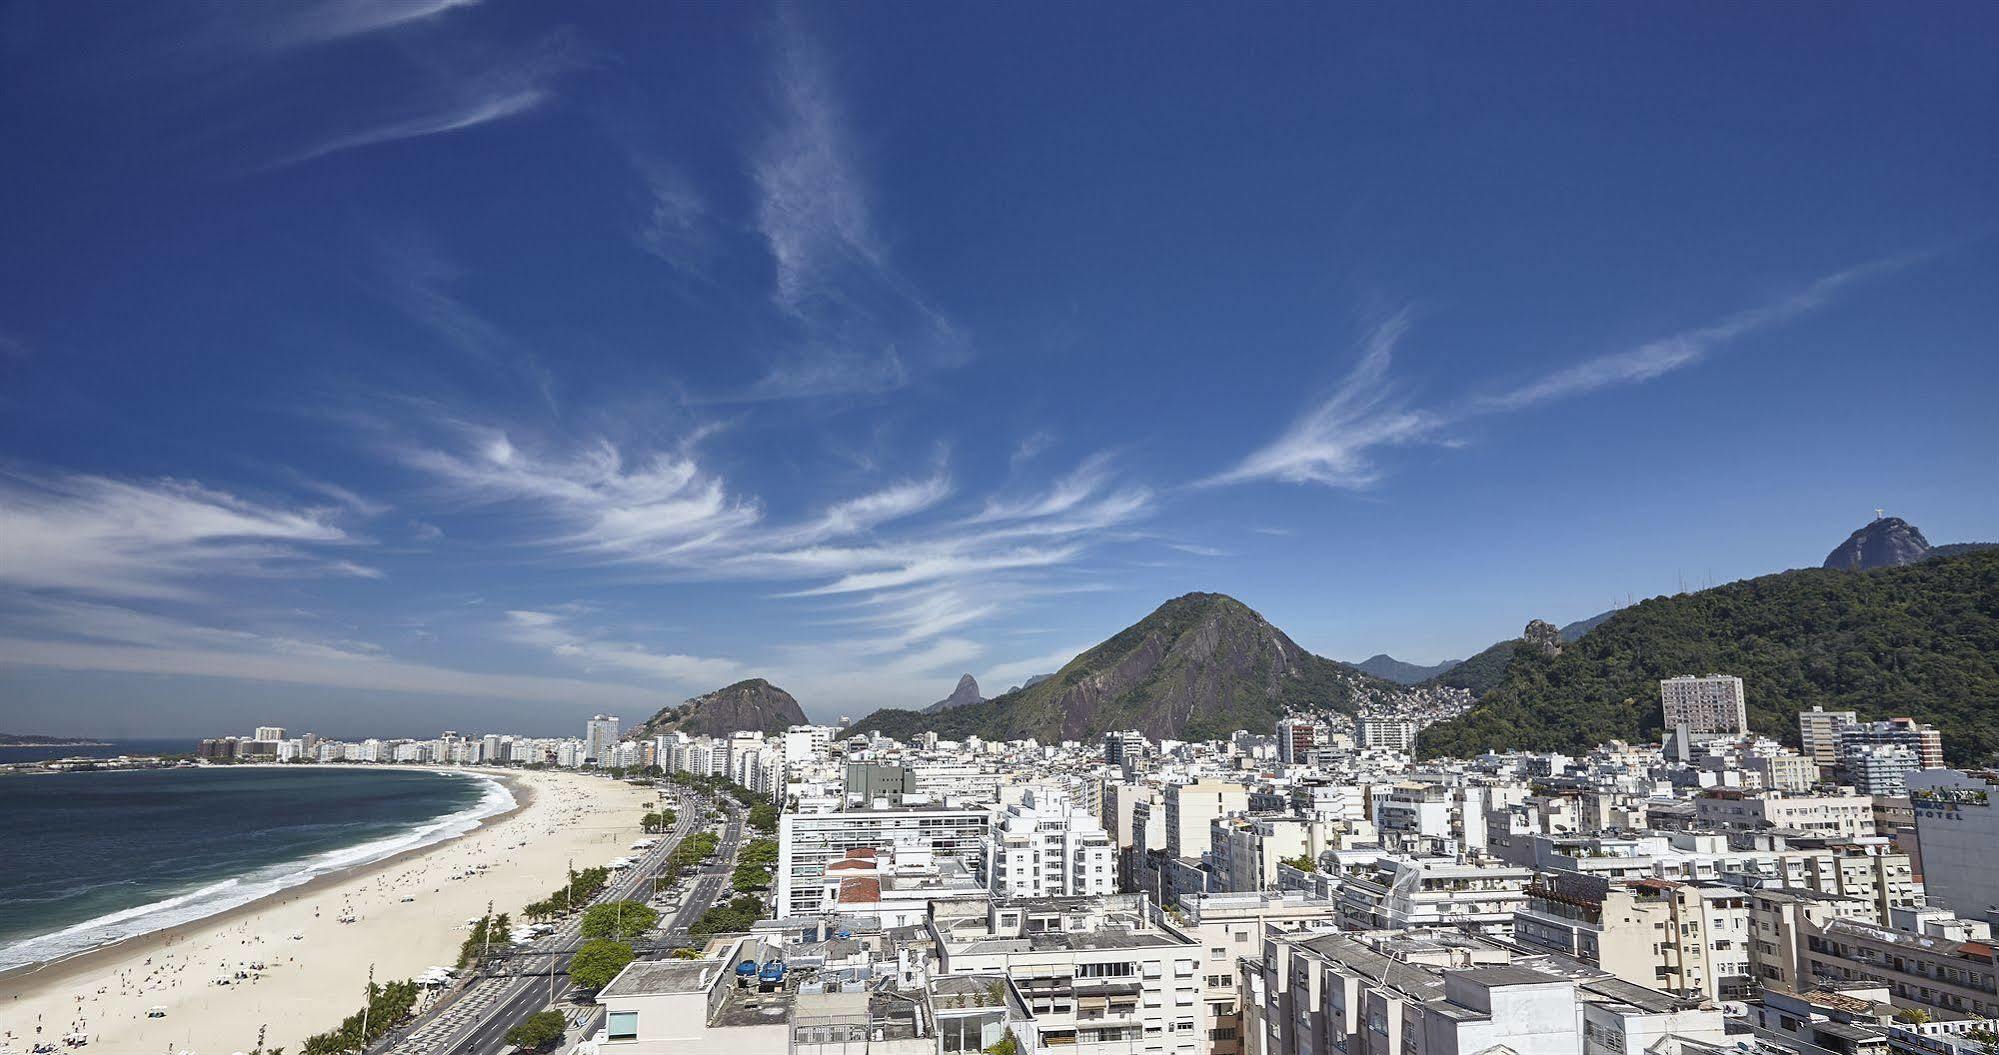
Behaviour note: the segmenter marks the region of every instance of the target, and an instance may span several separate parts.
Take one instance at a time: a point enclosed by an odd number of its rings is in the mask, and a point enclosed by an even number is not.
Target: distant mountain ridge
[[[1427,666],[1404,662],[1382,653],[1353,664],[1356,669],[1383,679],[1405,685],[1413,685],[1445,673],[1459,665],[1462,660],[1450,660]]]
[[[1052,677],[981,703],[929,713],[891,709],[878,710],[854,725],[850,732],[878,732],[904,740],[926,731],[956,738],[972,735],[1004,740],[1033,738],[1044,743],[1095,738],[1110,730],[1136,729],[1155,739],[1221,739],[1242,728],[1263,733],[1287,713],[1321,711],[1353,715],[1363,700],[1399,696],[1400,686],[1306,651],[1247,605],[1220,593],[1191,593],[1166,602],[1148,616],[1072,660]]]
[[[725,737],[738,731],[753,731],[768,734],[781,733],[791,726],[809,723],[796,698],[762,678],[751,678],[660,710],[629,735],[635,738],[647,738],[670,732],[681,732],[693,736]]]

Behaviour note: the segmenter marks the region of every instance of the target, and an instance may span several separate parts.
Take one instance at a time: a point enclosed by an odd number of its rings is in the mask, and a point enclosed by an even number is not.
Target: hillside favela
[[[828,3],[537,4],[524,0],[0,1],[0,560],[0,1055],[1999,1055],[1999,6]]]

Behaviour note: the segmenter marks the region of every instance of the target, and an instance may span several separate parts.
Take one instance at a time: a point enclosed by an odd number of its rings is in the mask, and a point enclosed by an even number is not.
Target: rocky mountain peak
[[[808,720],[794,696],[761,678],[751,678],[660,710],[632,734],[642,738],[670,732],[683,732],[690,735],[723,736],[740,731],[779,733],[793,725],[807,724]]]
[[[984,700],[977,682],[971,673],[967,673],[962,675],[952,693],[944,699],[940,700],[924,709],[923,713],[933,713],[979,703]]]
[[[1931,555],[1932,548],[1920,530],[1899,517],[1882,516],[1855,531],[1828,555],[1823,564],[1824,568],[1861,571],[1882,567],[1904,566],[1922,561]]]
[[[1563,642],[1560,628],[1547,621],[1535,618],[1526,625],[1521,639],[1548,657],[1561,655]]]

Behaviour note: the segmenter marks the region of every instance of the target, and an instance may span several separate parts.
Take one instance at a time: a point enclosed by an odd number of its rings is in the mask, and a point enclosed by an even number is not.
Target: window
[[[607,1021],[607,1039],[612,1041],[633,1040],[637,1039],[638,1023],[638,1012],[632,1011],[610,1012]]]

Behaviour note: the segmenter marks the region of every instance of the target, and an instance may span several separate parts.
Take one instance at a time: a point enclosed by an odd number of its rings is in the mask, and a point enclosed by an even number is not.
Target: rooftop
[[[730,966],[721,960],[668,960],[636,960],[630,964],[599,993],[599,998],[675,994],[701,992],[711,984],[717,972],[725,972]]]

